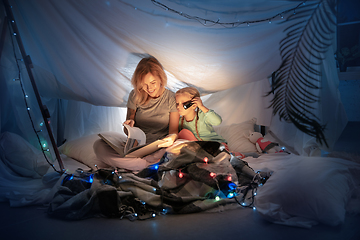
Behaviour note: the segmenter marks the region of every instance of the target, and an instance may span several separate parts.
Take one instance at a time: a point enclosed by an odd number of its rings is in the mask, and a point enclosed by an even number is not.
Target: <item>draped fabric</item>
[[[160,2],[181,14],[166,9],[149,0],[132,1],[128,0],[9,0],[26,52],[31,58],[34,67],[32,71],[44,104],[48,107],[51,117],[51,126],[58,146],[64,141],[103,131],[122,131],[121,123],[125,120],[127,98],[132,88],[130,80],[136,65],[143,56],[152,55],[161,62],[168,76],[168,88],[174,91],[189,85],[197,87],[203,95],[205,105],[219,113],[223,119],[223,125],[242,122],[256,117],[258,124],[269,126],[280,140],[295,148],[298,154],[310,155],[309,146],[318,150],[322,149],[329,150],[340,135],[347,121],[337,87],[339,82],[333,55],[334,49],[329,50],[323,63],[323,76],[321,80],[321,100],[314,112],[328,127],[325,134],[329,144],[329,149],[319,145],[313,138],[303,134],[292,125],[279,121],[277,116],[273,118],[269,108],[271,96],[263,97],[270,89],[269,76],[280,66],[279,42],[285,37],[284,30],[289,23],[281,23],[290,12],[279,14],[300,4],[303,1],[266,1],[260,0],[244,1],[163,0]],[[0,53],[1,61],[1,109],[0,116],[1,132],[9,131],[18,133],[34,145],[38,145],[33,128],[37,129],[42,120],[23,61],[15,61],[21,58],[11,29],[6,24],[3,6],[0,6],[3,49]],[[222,25],[185,18],[185,14],[215,21],[235,24]],[[24,98],[20,83],[22,83],[28,97]],[[252,22],[248,24],[236,25],[237,22]],[[29,121],[29,113],[32,117],[34,124]],[[27,111],[26,101],[32,112]],[[47,136],[45,132],[42,137],[46,140]],[[263,20],[256,23],[252,21]]]

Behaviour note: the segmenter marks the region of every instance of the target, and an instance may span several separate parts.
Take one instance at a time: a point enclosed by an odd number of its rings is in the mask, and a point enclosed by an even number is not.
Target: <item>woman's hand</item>
[[[131,126],[129,127],[134,127],[134,125],[135,121],[133,119],[129,119],[127,120],[122,124],[125,125],[125,124]],[[126,135],[128,135],[128,131],[126,127],[124,125],[124,129],[123,130]]]
[[[126,125],[124,124],[131,126],[129,127],[134,127],[134,125],[135,121],[133,119],[129,119],[127,120],[122,124]]]
[[[131,126],[129,127],[134,127],[135,120],[134,122],[136,110],[135,109],[127,108],[127,114],[126,119],[127,119],[123,124],[123,125],[125,124]]]
[[[132,119],[128,119],[130,120],[126,120],[123,124],[129,125],[130,127],[134,127],[134,125],[135,121]]]
[[[170,134],[163,139],[161,140],[165,141],[165,142],[158,145],[158,147],[168,147],[172,145],[175,141],[177,138],[177,134]]]

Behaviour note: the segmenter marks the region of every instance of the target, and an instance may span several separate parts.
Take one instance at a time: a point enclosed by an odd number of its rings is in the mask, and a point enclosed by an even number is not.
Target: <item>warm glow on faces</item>
[[[161,94],[160,90],[161,84],[161,80],[157,77],[150,73],[149,73],[145,75],[143,79],[143,86],[142,88],[150,97],[155,98],[160,96]]]
[[[193,97],[188,94],[176,94],[176,106],[178,111],[181,116],[184,116],[190,113],[194,112],[195,106],[196,105],[191,106],[190,108],[184,109],[183,103],[185,103],[192,100]]]

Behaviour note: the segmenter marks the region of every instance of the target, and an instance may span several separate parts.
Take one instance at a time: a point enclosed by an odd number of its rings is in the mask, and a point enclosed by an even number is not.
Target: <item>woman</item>
[[[168,147],[177,139],[179,115],[176,108],[175,98],[175,94],[169,90],[165,88],[167,81],[166,75],[160,63],[153,57],[148,57],[141,60],[137,66],[131,81],[134,88],[130,93],[127,105],[127,120],[123,123],[129,125],[138,127],[145,132],[147,139],[147,143],[163,138],[167,135],[169,136],[164,139],[168,142],[160,146],[162,147]]]
[[[175,94],[169,90],[165,88],[167,82],[167,78],[162,66],[158,60],[153,57],[148,57],[142,59],[138,64],[134,73],[131,81],[134,88],[129,95],[127,106],[127,114],[126,121],[122,124],[138,127],[143,130],[146,135],[146,142],[149,143],[159,139],[166,140],[158,147],[167,147],[172,145],[177,138],[178,130],[179,114],[176,107],[175,98]],[[158,151],[151,155],[144,158],[124,158],[115,151],[103,141],[100,139],[94,143],[94,150],[97,157],[105,163],[110,166],[134,170],[140,170],[158,161],[162,156],[164,149]]]

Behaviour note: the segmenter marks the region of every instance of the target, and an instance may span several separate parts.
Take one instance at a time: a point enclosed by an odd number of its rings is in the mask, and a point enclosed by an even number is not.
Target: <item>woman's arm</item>
[[[122,124],[126,124],[132,127],[134,127],[135,119],[134,121],[136,110],[129,108],[127,108],[127,112],[126,121]],[[124,131],[126,135],[128,134],[127,131],[126,127],[124,127]]]
[[[178,134],[179,122],[179,113],[177,112],[170,112],[169,127],[169,134],[176,134],[176,135]]]
[[[165,140],[166,142],[159,145],[159,147],[168,147],[172,145],[177,138],[178,136],[179,117],[179,113],[177,112],[170,112],[169,127],[169,135],[162,140]]]

